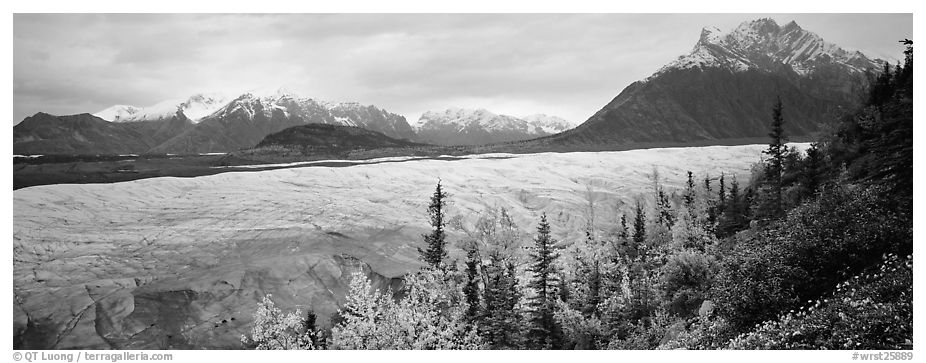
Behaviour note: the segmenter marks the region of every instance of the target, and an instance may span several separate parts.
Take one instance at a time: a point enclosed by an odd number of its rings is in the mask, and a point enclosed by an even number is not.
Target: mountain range
[[[92,114],[57,116],[41,113],[28,117],[14,127],[14,154],[95,154],[166,153],[187,154],[235,151],[254,147],[268,135],[293,127],[308,124],[324,124],[356,127],[379,133],[393,139],[442,145],[478,145],[504,141],[525,140],[548,135],[568,129],[573,126],[561,118],[539,114],[521,118],[494,114],[485,110],[452,109],[441,113],[428,112],[422,117],[417,128],[413,128],[404,117],[373,106],[354,102],[332,103],[299,96],[289,91],[279,89],[268,92],[247,92],[233,98],[214,93],[194,95],[188,98],[167,100],[148,107],[117,105]]]
[[[290,92],[279,90],[270,94],[246,93],[232,100],[201,120],[197,125],[150,149],[151,153],[191,153],[226,152],[253,147],[269,134],[280,131],[290,127],[314,123],[361,127],[397,139],[414,139],[414,132],[403,117],[373,106],[366,106],[355,103],[342,103],[334,104],[298,96]]]
[[[361,127],[397,139],[411,140],[416,137],[414,130],[409,126],[404,117],[376,107],[352,103],[331,103],[298,96],[291,92],[280,89],[268,92],[247,92],[233,98],[212,94],[198,94],[185,99],[165,101],[149,107],[117,105],[93,114],[58,116],[42,113],[28,117],[14,127],[14,154],[60,154],[193,153],[226,152],[253,147],[269,134],[295,126],[315,123]]]
[[[399,140],[442,145],[475,145],[515,143],[525,150],[620,148],[630,145],[708,143],[765,137],[773,104],[779,97],[784,105],[785,133],[796,137],[813,135],[824,122],[859,104],[858,96],[867,85],[869,71],[878,71],[884,61],[870,58],[858,51],[847,51],[790,21],[782,27],[770,18],[747,21],[727,33],[714,28],[704,28],[693,48],[645,79],[629,84],[616,97],[576,128],[561,118],[543,115],[518,117],[496,114],[483,109],[453,108],[438,112],[425,112],[412,127],[404,117],[374,106],[355,103],[331,103],[298,96],[283,90],[244,93],[234,97],[217,94],[198,94],[187,98],[168,100],[149,107],[117,105],[91,115],[55,116],[39,112],[14,127],[14,152],[18,154],[198,153],[227,152],[254,147],[268,135],[291,127],[315,123],[359,127]]]
[[[482,145],[502,142],[526,140],[558,133],[569,129],[575,126],[562,118],[540,114],[532,115],[519,118],[511,116],[495,114],[484,109],[470,109],[452,108],[441,112],[427,112],[421,115],[416,128],[418,139],[423,142],[440,145]]]

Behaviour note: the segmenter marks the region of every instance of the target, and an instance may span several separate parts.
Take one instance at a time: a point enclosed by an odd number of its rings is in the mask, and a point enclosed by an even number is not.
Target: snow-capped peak
[[[230,99],[229,95],[222,93],[201,93],[192,96],[184,102],[180,104],[180,108],[188,118],[194,122],[196,122],[210,115],[223,106],[228,103]]]
[[[230,98],[225,94],[213,92],[214,93],[201,93],[195,94],[185,99],[169,99],[148,107],[140,107],[124,105],[116,105],[93,114],[107,121],[118,122],[131,122],[161,120],[173,117],[182,111],[187,118],[196,123],[228,103]]]
[[[138,113],[142,110],[141,108],[129,105],[115,105],[95,113],[93,115],[109,121],[118,122],[122,121],[123,119],[130,118],[134,115]]]
[[[723,68],[735,71],[744,71],[750,69],[767,69],[783,64],[789,65],[798,74],[805,75],[822,65],[838,65],[854,72],[860,72],[873,68],[878,69],[880,62],[869,58],[860,52],[849,52],[831,43],[825,41],[819,36],[800,27],[796,22],[792,21],[781,27],[773,19],[764,18],[742,23],[731,31],[724,33],[713,27],[707,27],[702,30],[698,41],[690,53],[682,56],[660,69],[655,75],[674,69],[705,68]]]
[[[574,123],[559,117],[543,114],[534,114],[521,117],[521,118],[533,126],[542,129],[544,132],[552,134],[562,132],[575,127]]]

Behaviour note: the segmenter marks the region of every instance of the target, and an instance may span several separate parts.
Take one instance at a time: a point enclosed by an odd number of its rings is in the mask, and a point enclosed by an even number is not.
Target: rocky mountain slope
[[[13,150],[15,154],[27,155],[32,154],[121,154],[134,153],[152,147],[157,143],[156,138],[162,128],[149,124],[128,125],[109,122],[89,114],[82,114],[67,116],[56,116],[44,113],[38,113],[25,119],[13,129]],[[182,124],[178,126],[172,121],[161,126],[185,128]]]
[[[533,115],[523,118],[495,114],[484,109],[470,109],[452,108],[441,112],[425,112],[420,118],[416,128],[418,139],[424,142],[442,145],[482,145],[502,142],[526,140],[549,135],[567,130],[573,126],[561,118],[544,115]]]
[[[866,83],[865,70],[879,71],[883,61],[871,59],[859,52],[849,52],[802,28],[793,22],[780,27],[773,19],[760,19],[743,23],[728,33],[705,28],[695,46],[689,53],[668,64],[646,79],[629,85],[616,97],[582,124],[574,129],[542,141],[562,145],[647,143],[656,142],[679,142],[764,137],[767,132],[772,104],[780,96],[783,101],[786,133],[793,136],[808,135],[818,130],[819,124],[832,119],[840,110],[852,107],[859,101],[858,95]]]

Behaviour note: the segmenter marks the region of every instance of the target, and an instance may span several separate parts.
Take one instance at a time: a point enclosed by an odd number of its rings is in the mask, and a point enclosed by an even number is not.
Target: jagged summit
[[[715,27],[706,27],[702,29],[699,39],[690,53],[682,56],[660,69],[656,74],[678,69],[703,68],[724,68],[732,71],[759,70],[771,70],[784,65],[788,66],[799,75],[807,75],[824,66],[833,66],[843,68],[851,72],[862,72],[868,69],[877,69],[883,61],[872,59],[857,51],[848,51],[824,40],[816,34],[803,29],[794,20],[781,27],[774,19],[763,18],[745,22],[728,32],[723,32]]]

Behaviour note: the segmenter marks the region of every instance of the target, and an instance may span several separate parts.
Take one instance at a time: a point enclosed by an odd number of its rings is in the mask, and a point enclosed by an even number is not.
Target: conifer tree
[[[704,180],[704,186],[706,194],[709,195],[712,191],[712,186],[711,179],[709,174],[706,174]]]
[[[638,199],[635,210],[636,214],[633,225],[634,230],[633,235],[634,255],[631,259],[630,270],[631,307],[635,319],[647,314],[649,302],[649,290],[646,267],[647,261],[648,247],[646,244],[646,220],[643,202]]]
[[[730,202],[732,206],[731,210],[734,210],[734,212],[739,212],[737,204],[740,198],[739,191],[739,185],[735,175],[734,174],[733,180],[731,184],[730,197]]]
[[[784,165],[786,156],[788,149],[786,144],[787,140],[784,131],[784,120],[782,116],[782,103],[779,96],[773,108],[771,131],[768,135],[771,139],[768,148],[762,152],[770,157],[765,169],[764,194],[757,211],[759,216],[766,218],[778,218],[783,214],[782,197],[782,175],[784,171]]]
[[[418,248],[421,260],[427,263],[430,267],[437,268],[441,268],[444,260],[447,256],[446,243],[446,238],[444,230],[445,222],[445,214],[444,210],[447,193],[443,191],[440,180],[432,196],[428,211],[430,219],[430,223],[433,228],[431,233],[423,235],[426,247],[425,249]]]
[[[675,217],[676,217],[672,211],[671,204],[667,193],[660,187],[656,195],[656,209],[657,223],[663,226],[667,229],[671,229],[675,222]]]
[[[599,303],[602,301],[602,280],[600,262],[596,260],[591,262],[586,271],[584,271],[586,276],[584,278],[586,284],[587,290],[585,305],[583,312],[588,315],[596,315],[599,313],[598,308]]]
[[[481,262],[479,257],[478,246],[475,242],[467,248],[467,258],[465,264],[465,276],[466,280],[463,288],[463,292],[468,305],[466,314],[467,318],[470,322],[474,322],[478,318],[481,307],[479,281],[479,266]]]
[[[544,213],[541,217],[534,243],[534,247],[530,254],[531,264],[528,269],[532,276],[528,285],[536,294],[529,300],[528,305],[531,309],[531,326],[529,334],[534,348],[557,348],[559,344],[556,334],[557,329],[554,318],[554,311],[556,295],[556,288],[558,284],[558,274],[556,266],[556,261],[560,255],[556,241],[550,235],[550,227]]]
[[[709,175],[705,175],[704,181],[705,197],[707,216],[707,223],[706,230],[712,231],[716,226],[716,224],[720,208],[717,203],[719,203],[712,199],[712,186],[711,179]]]
[[[813,142],[806,152],[806,156],[803,160],[802,166],[800,172],[800,179],[804,192],[801,198],[806,198],[814,195],[819,188],[821,181],[821,168],[823,163],[822,154],[819,143]]]
[[[521,343],[520,334],[520,317],[516,309],[517,302],[520,297],[518,291],[514,264],[498,252],[491,252],[489,258],[489,262],[484,268],[486,279],[484,294],[484,308],[480,328],[481,334],[487,343],[494,349],[502,349],[519,348]]]
[[[688,209],[689,213],[692,213],[694,209],[695,193],[695,185],[692,172],[688,170],[687,175],[687,179],[685,192],[683,196],[684,205]]]
[[[619,236],[622,240],[626,240],[629,236],[627,221],[626,214],[622,214],[621,216],[620,223],[620,227]]]
[[[634,222],[633,226],[634,230],[633,237],[634,246],[634,250],[638,250],[645,243],[646,235],[646,223],[644,207],[642,201],[637,201]]]
[[[750,212],[750,206],[754,199],[749,188],[744,191],[741,189],[735,174],[731,182],[730,191],[727,197],[726,207],[724,211],[723,219],[718,228],[718,238],[724,238],[749,227],[751,215]]]
[[[725,208],[726,200],[726,191],[725,176],[722,172],[719,181],[719,190],[718,194],[719,198],[719,204],[721,209],[721,213],[722,213],[722,209]]]
[[[671,204],[669,200],[669,196],[661,185],[658,170],[654,168],[652,177],[654,194],[655,215],[656,221],[659,225],[664,226],[666,230],[670,230],[674,224],[675,220],[675,216],[671,209]]]
[[[520,312],[517,306],[521,295],[517,284],[515,251],[521,248],[518,228],[505,209],[501,209],[499,213],[483,216],[477,224],[477,235],[486,246],[486,261],[481,266],[483,291],[482,298],[482,311],[478,320],[480,335],[494,349],[520,348],[522,341],[522,325]]]
[[[618,258],[626,257],[630,252],[632,245],[628,223],[627,216],[626,214],[622,214],[620,220],[618,230],[616,234],[616,239],[613,244],[614,246],[615,252],[613,257]]]

